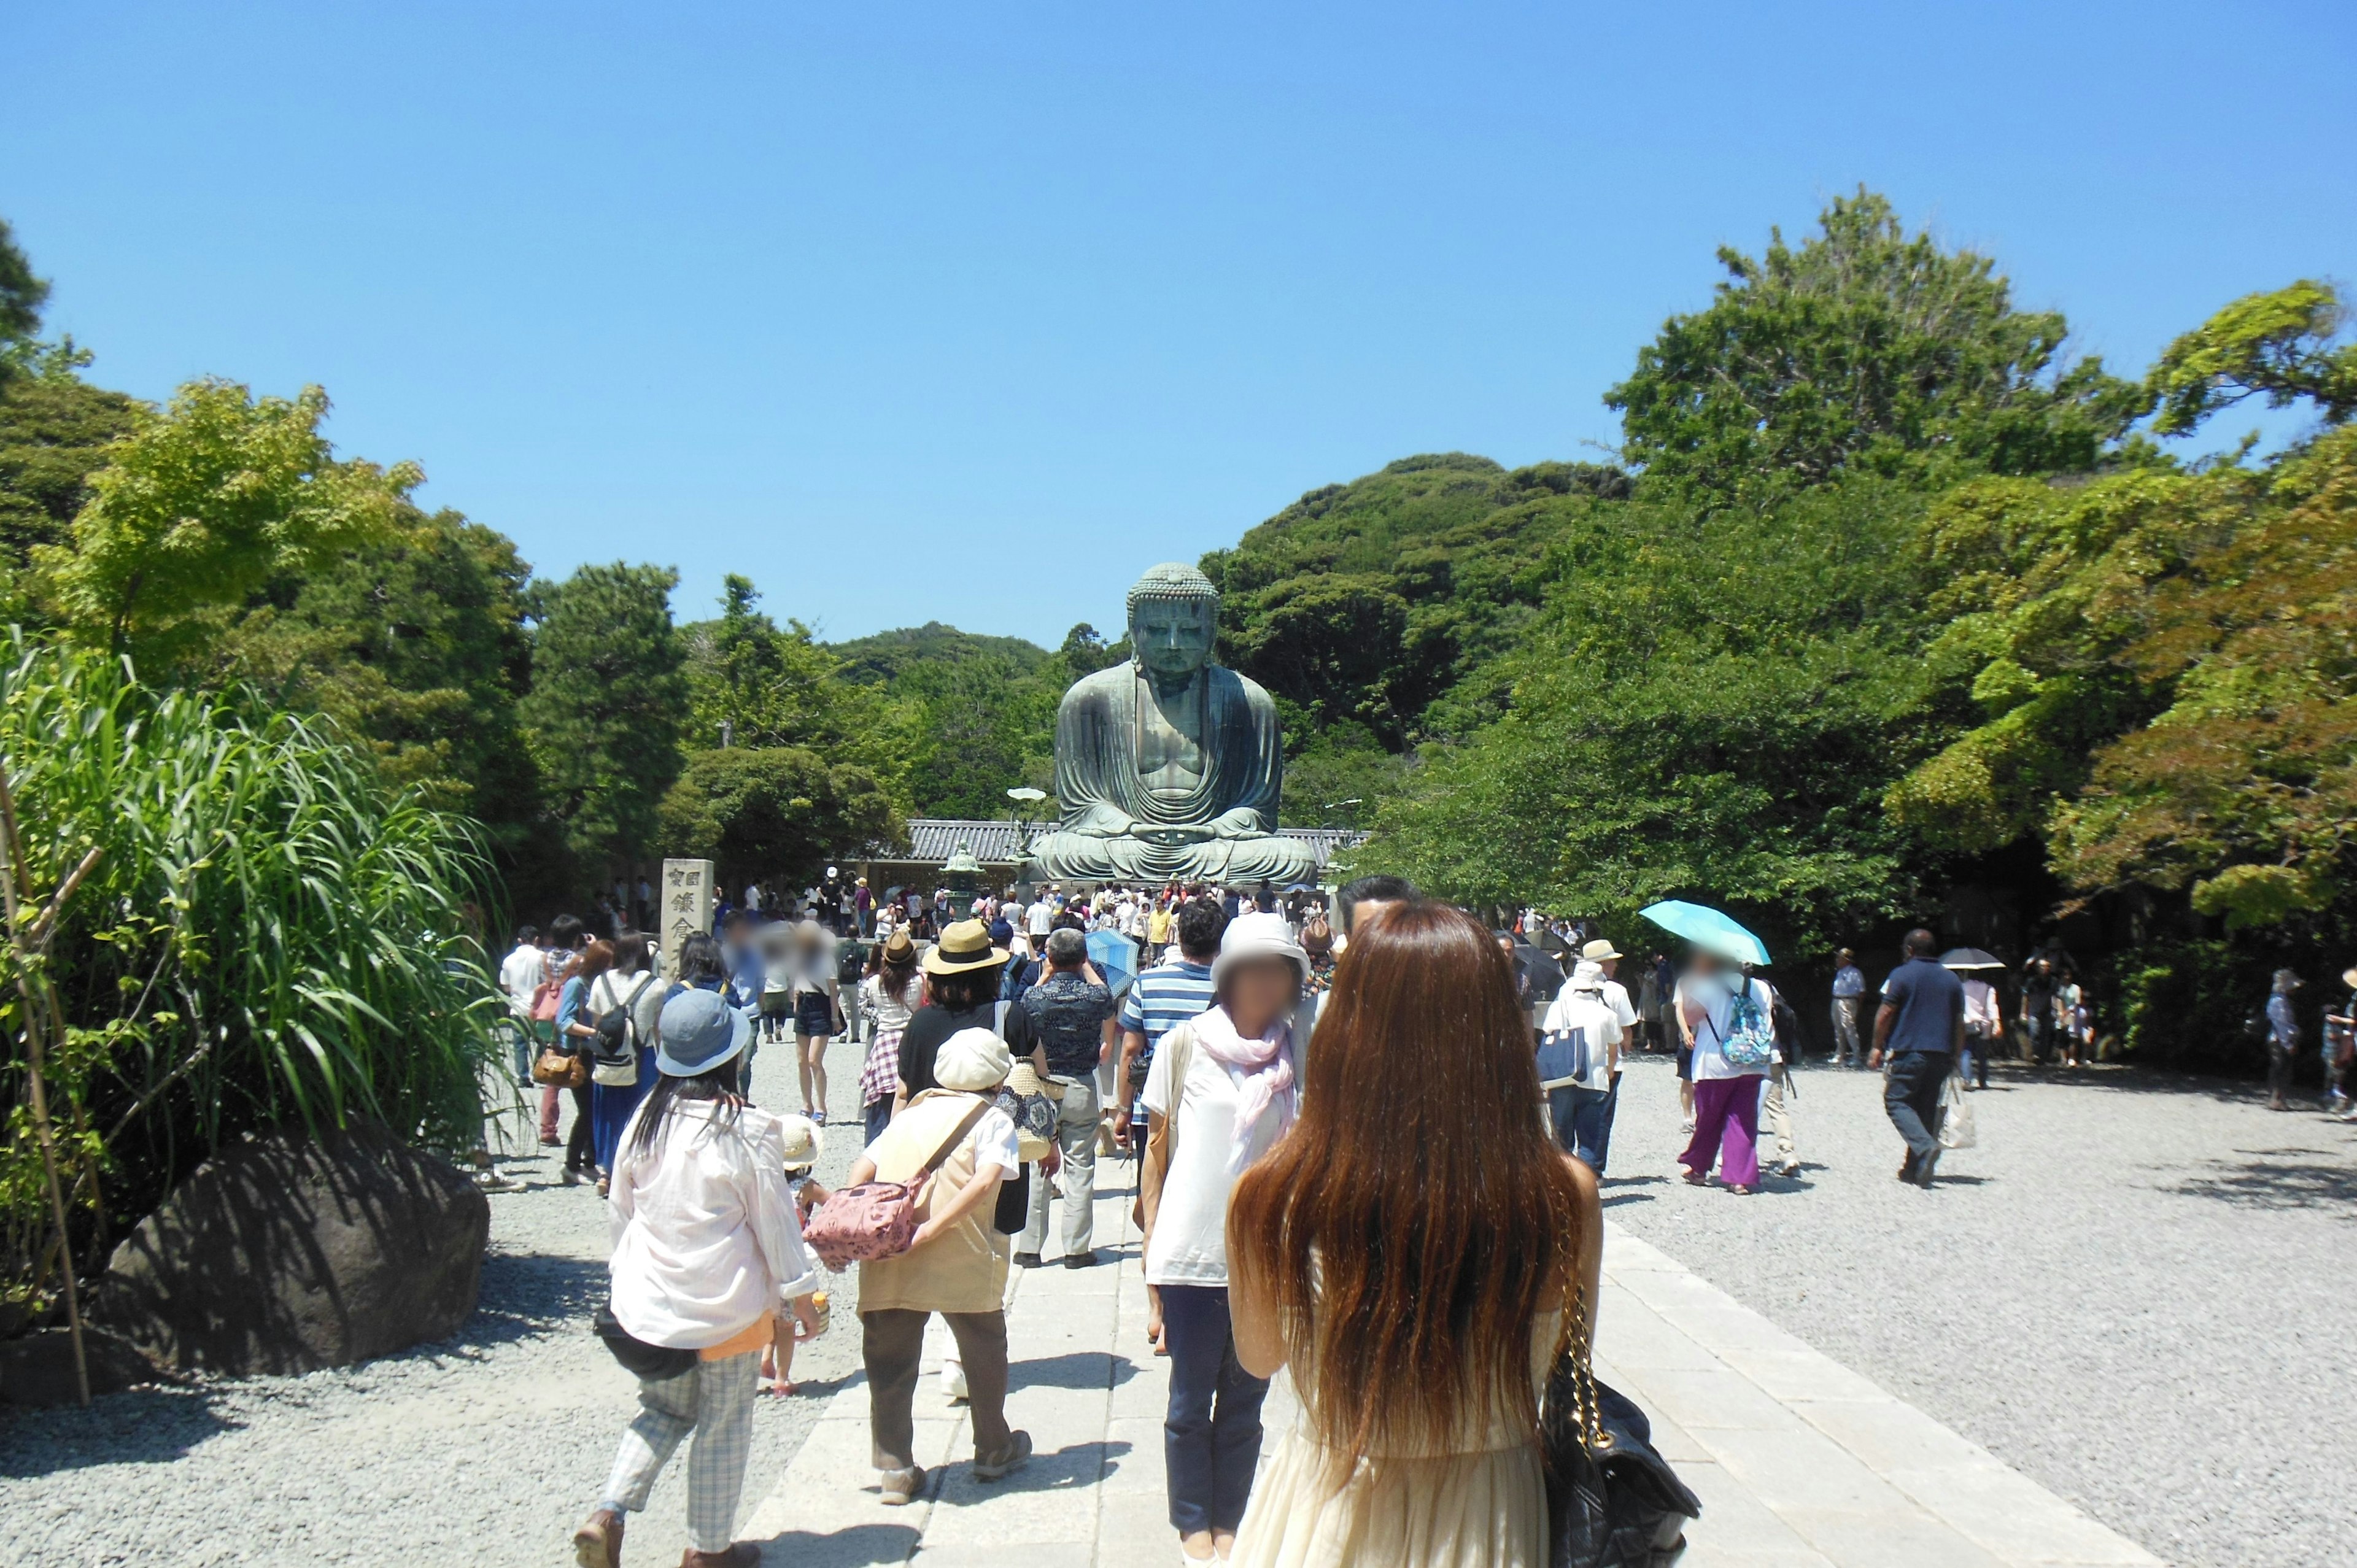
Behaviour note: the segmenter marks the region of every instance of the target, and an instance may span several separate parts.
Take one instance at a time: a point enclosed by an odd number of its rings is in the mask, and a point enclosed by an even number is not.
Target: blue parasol
[[[1771,961],[1763,942],[1754,934],[1719,910],[1685,901],[1670,900],[1654,903],[1638,912],[1642,918],[1703,949],[1740,964],[1765,966]]]
[[[1099,930],[1087,933],[1086,941],[1089,957],[1103,975],[1109,989],[1116,998],[1124,994],[1137,970],[1137,946],[1132,940],[1115,931]]]

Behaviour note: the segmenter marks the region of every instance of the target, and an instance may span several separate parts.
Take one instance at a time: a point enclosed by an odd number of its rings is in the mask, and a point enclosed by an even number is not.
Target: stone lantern
[[[974,905],[979,891],[984,868],[965,843],[961,842],[942,868],[943,881],[950,894],[953,918],[963,920],[972,918]]]

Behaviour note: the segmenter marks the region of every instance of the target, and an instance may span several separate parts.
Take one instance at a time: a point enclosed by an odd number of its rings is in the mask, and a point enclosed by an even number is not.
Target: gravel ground
[[[458,1338],[368,1364],[296,1378],[224,1380],[104,1397],[89,1409],[0,1415],[0,1564],[51,1565],[367,1563],[500,1568],[570,1563],[569,1534],[594,1501],[635,1402],[635,1384],[587,1330],[587,1316],[606,1288],[607,1217],[593,1187],[557,1185],[560,1151],[525,1148],[499,1165],[524,1189],[491,1195],[491,1240],[478,1310]],[[776,1481],[809,1432],[824,1398],[857,1368],[855,1273],[831,1278],[835,1319],[828,1335],[799,1350],[794,1369],[804,1394],[759,1402],[742,1519]],[[640,1564],[675,1563],[683,1550],[684,1446],[630,1528],[628,1558]],[[830,1051],[832,1115],[821,1180],[837,1182],[856,1153],[856,1046],[838,1041]],[[791,1045],[763,1048],[756,1063],[757,1098],[773,1109],[799,1108]]]
[[[1902,1147],[1881,1111],[1878,1075],[1819,1068],[1801,1073],[1797,1135],[1804,1170],[1747,1198],[1682,1184],[1674,1160],[1684,1144],[1667,1058],[1640,1058],[1624,1080],[1605,1197],[1609,1215],[1789,1330],[1973,1438],[2029,1476],[2181,1568],[2357,1563],[2349,1487],[2357,1465],[2349,1351],[2357,1309],[2357,1130],[2307,1112],[2270,1113],[2256,1090],[2114,1068],[2065,1074],[2002,1069],[1975,1100],[1979,1146],[1946,1155],[1928,1194],[1893,1179]]]

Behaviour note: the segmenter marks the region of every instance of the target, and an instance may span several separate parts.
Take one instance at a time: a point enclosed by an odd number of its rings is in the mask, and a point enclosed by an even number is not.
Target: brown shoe
[[[691,1548],[683,1553],[680,1568],[757,1568],[761,1555],[759,1547],[750,1542],[739,1541],[721,1552],[708,1552]]]
[[[593,1512],[575,1534],[574,1546],[577,1568],[619,1568],[626,1517],[611,1509],[599,1509]]]

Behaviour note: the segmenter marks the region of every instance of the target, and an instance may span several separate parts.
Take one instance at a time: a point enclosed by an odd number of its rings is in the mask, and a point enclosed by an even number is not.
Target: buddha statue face
[[[1139,597],[1130,607],[1128,628],[1136,662],[1157,682],[1175,682],[1189,680],[1210,662],[1214,640],[1217,601],[1208,596],[1156,596]]]

